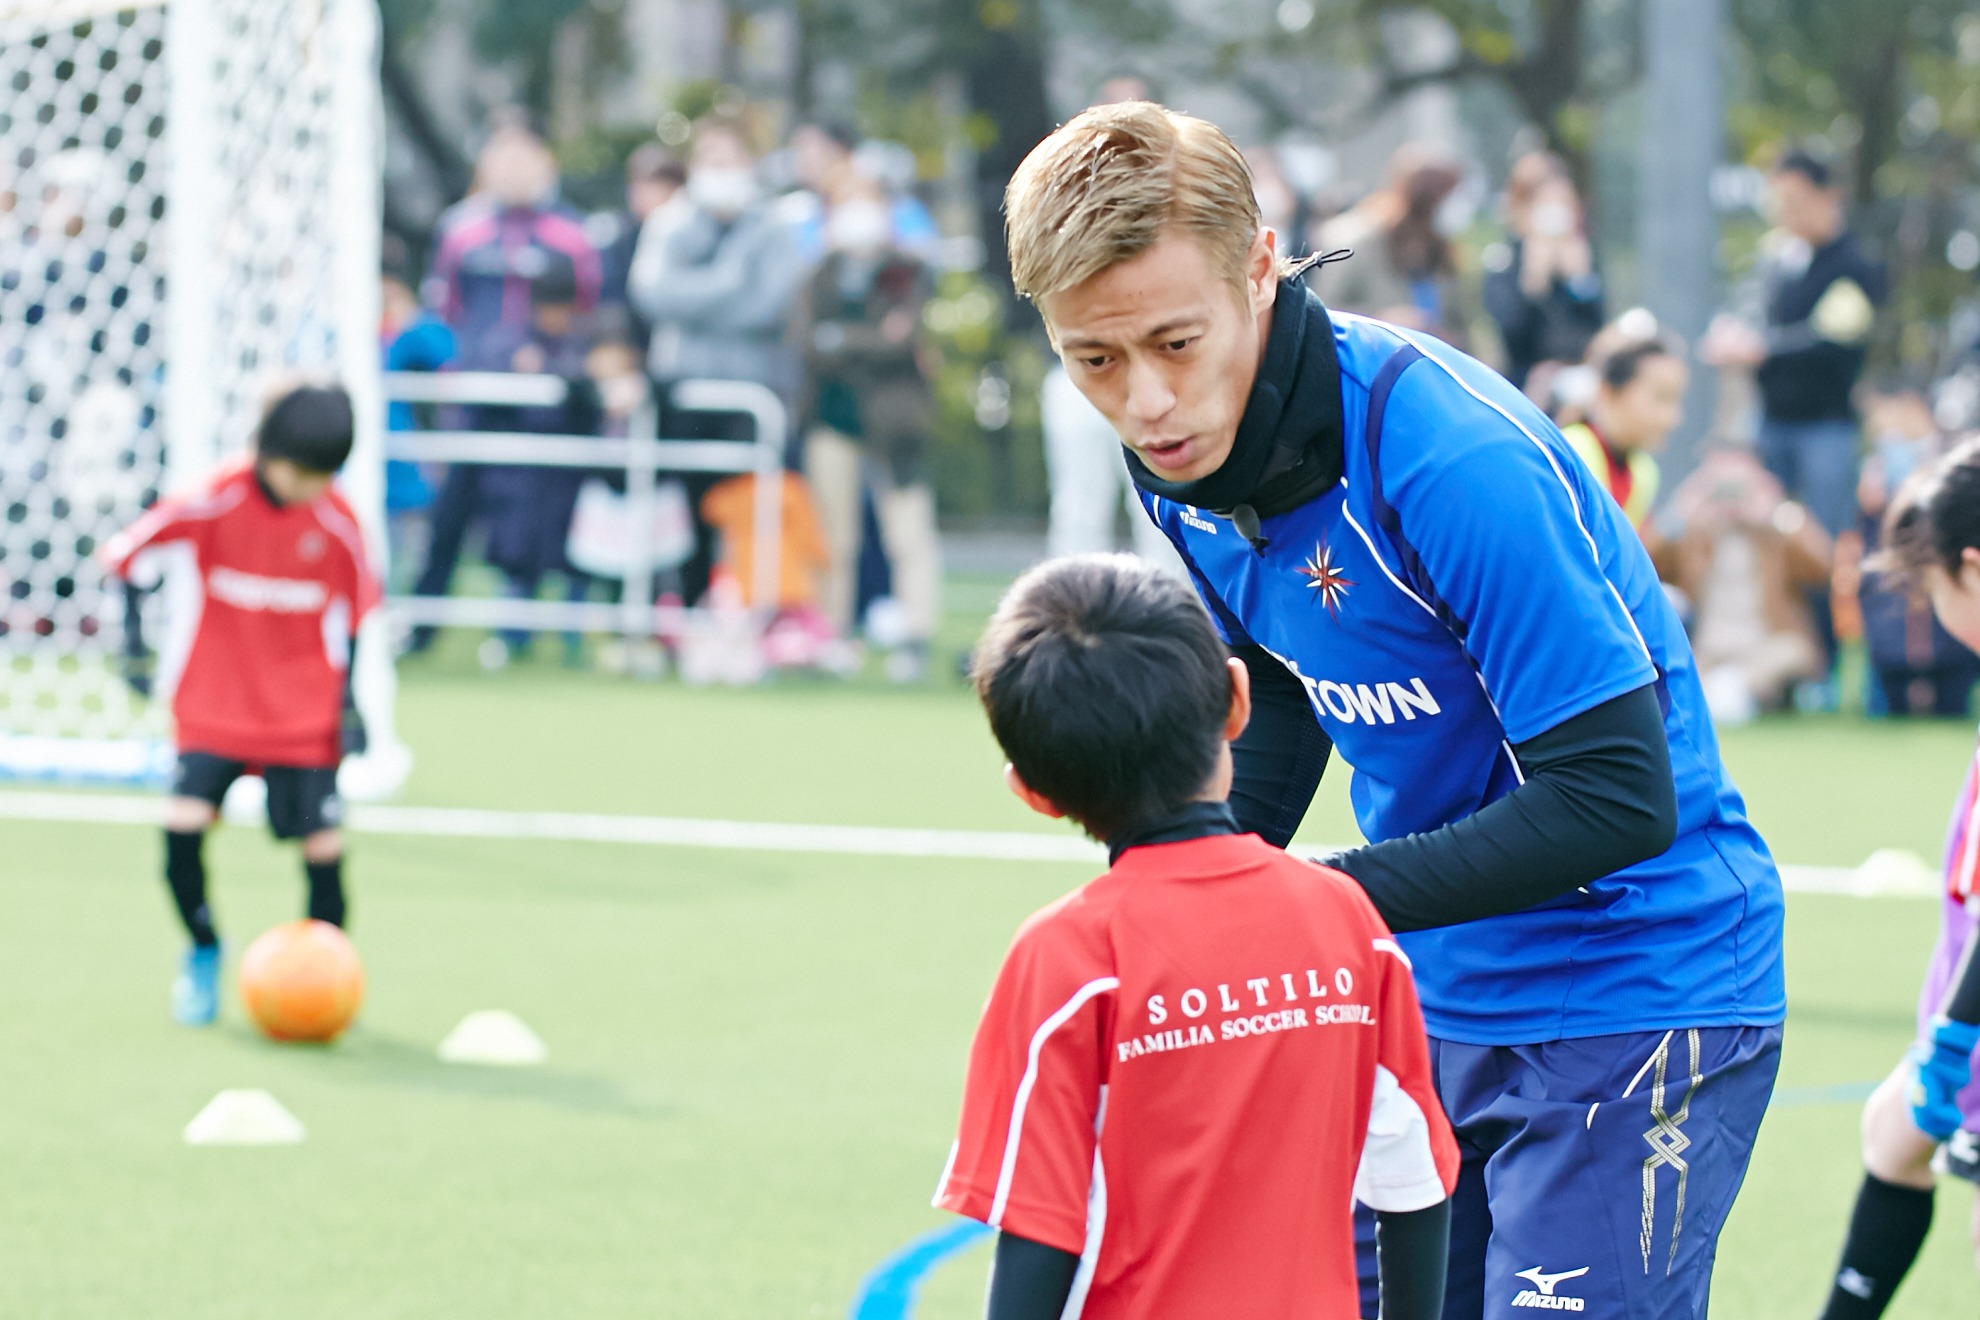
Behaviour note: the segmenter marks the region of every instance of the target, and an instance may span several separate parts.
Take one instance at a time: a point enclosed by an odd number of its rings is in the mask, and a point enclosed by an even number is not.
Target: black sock
[[[1882,1316],[1921,1248],[1929,1230],[1933,1213],[1933,1192],[1891,1184],[1866,1173],[1852,1216],[1837,1276],[1821,1320],[1870,1320]]]
[[[309,890],[307,914],[311,918],[342,927],[346,922],[347,907],[341,879],[342,858],[325,861],[305,861]]]
[[[167,830],[165,834],[166,849],[165,876],[183,923],[196,946],[212,946],[218,942],[206,896],[206,878],[203,854],[204,831],[183,832]]]

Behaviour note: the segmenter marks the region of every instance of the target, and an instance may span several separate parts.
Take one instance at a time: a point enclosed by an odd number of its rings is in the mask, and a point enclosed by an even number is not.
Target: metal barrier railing
[[[652,532],[659,476],[695,473],[754,473],[752,603],[763,623],[776,613],[780,575],[786,410],[780,398],[766,386],[746,381],[690,380],[673,385],[670,398],[683,411],[743,414],[753,419],[753,439],[732,441],[667,439],[658,435],[658,410],[650,393],[632,414],[625,438],[555,434],[453,430],[387,431],[383,448],[388,459],[463,464],[622,469],[625,475],[628,519],[635,537],[619,603],[408,595],[388,597],[387,607],[402,624],[542,631],[597,631],[639,637],[682,624],[681,612],[655,607]],[[569,388],[564,378],[547,375],[464,372],[386,372],[382,391],[389,402],[554,408],[565,400]]]

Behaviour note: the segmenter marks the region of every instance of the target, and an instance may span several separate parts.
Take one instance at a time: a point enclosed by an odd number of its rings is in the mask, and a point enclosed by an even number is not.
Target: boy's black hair
[[[1957,576],[1966,548],[1980,548],[1980,438],[1965,441],[1928,470],[1913,477],[1900,490],[1885,516],[1883,550],[1872,567],[1893,572],[1915,584],[1932,565]]]
[[[1815,187],[1826,189],[1833,185],[1834,172],[1829,163],[1807,148],[1795,147],[1783,153],[1775,166],[1776,173],[1798,173]]]
[[[340,385],[302,384],[282,392],[268,404],[257,433],[256,450],[259,457],[287,459],[298,467],[316,473],[336,473],[348,459],[354,438],[353,411],[348,393]]]
[[[1158,822],[1197,798],[1214,768],[1232,696],[1226,651],[1203,607],[1186,584],[1130,555],[1088,555],[1051,561],[1028,572],[1005,595],[974,654],[971,673],[996,738],[1023,782],[1103,841]]]

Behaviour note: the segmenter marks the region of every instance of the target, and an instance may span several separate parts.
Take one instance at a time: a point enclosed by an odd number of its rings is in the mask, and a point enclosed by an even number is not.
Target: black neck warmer
[[[1258,534],[1258,520],[1300,506],[1339,481],[1343,470],[1342,400],[1332,324],[1320,300],[1296,276],[1279,284],[1265,351],[1230,455],[1220,468],[1195,482],[1170,482],[1157,477],[1131,450],[1124,450],[1128,470],[1138,487],[1167,500],[1211,510],[1232,519],[1241,534],[1262,550],[1265,539]]]

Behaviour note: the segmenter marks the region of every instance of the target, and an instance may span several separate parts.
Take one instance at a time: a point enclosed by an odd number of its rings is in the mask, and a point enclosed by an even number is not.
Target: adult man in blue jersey
[[[1283,845],[1296,829],[1334,747],[1354,767],[1353,800],[1368,845],[1327,860],[1363,885],[1414,961],[1442,1096],[1466,1157],[1453,1214],[1448,1320],[1556,1309],[1643,1320],[1704,1315],[1718,1233],[1743,1176],[1776,1072],[1784,1011],[1779,874],[1723,770],[1688,645],[1637,538],[1549,421],[1494,373],[1437,341],[1364,318],[1329,314],[1262,228],[1240,156],[1211,126],[1145,103],[1090,109],[1039,146],[1017,172],[1007,199],[1014,284],[1037,303],[1072,379],[1118,430],[1145,506],[1181,552],[1225,637],[1251,670],[1256,714],[1238,749],[1234,805],[1244,825]]]

